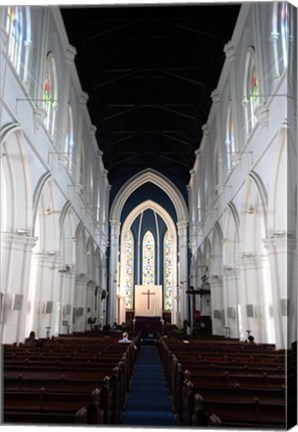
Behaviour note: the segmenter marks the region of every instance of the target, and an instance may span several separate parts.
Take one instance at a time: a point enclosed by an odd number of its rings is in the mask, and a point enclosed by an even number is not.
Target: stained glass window
[[[126,309],[132,309],[133,305],[133,275],[134,269],[133,265],[134,261],[134,240],[133,235],[131,231],[130,230],[126,240],[125,249],[126,258],[125,267],[125,301],[125,305]]]
[[[172,291],[173,271],[172,255],[173,251],[173,240],[168,230],[167,230],[164,237],[164,310],[172,310]]]
[[[53,55],[54,54],[50,53],[47,58],[45,79],[44,82],[44,96],[45,106],[47,114],[45,121],[46,126],[51,136],[54,136],[55,127],[56,113],[58,104],[57,103],[57,80],[55,60]]]
[[[279,15],[279,30],[278,28],[280,35],[280,56],[282,60],[282,63],[283,69],[287,67],[288,59],[288,52],[289,30],[289,7],[287,2],[282,2],[278,4],[279,10],[278,17]]]
[[[243,105],[245,110],[247,133],[249,134],[252,130],[256,122],[255,109],[257,105],[258,93],[258,86],[256,70],[254,56],[254,51],[250,50],[247,57],[246,66],[244,86],[244,92]]]
[[[235,152],[234,130],[233,124],[231,103],[230,102],[228,108],[227,112],[226,133],[226,142],[225,140],[227,159],[227,168],[229,172],[232,168],[233,153]]]
[[[143,284],[146,285],[153,285],[155,282],[155,243],[153,235],[151,231],[147,231],[144,236],[143,239]]]
[[[14,66],[18,72],[20,71],[21,59],[22,50],[24,38],[24,27],[23,12],[23,8],[19,6],[8,6],[7,9],[6,30],[8,35],[8,54]]]
[[[67,157],[66,162],[67,160],[67,166],[70,170],[71,168],[72,160],[73,148],[74,144],[73,139],[73,120],[72,109],[70,105],[70,103],[68,106],[68,110],[67,127],[65,138],[65,153]]]

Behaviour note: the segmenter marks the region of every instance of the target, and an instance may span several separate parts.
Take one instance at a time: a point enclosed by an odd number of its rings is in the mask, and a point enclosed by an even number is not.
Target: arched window
[[[172,310],[172,297],[173,265],[173,261],[172,263],[173,255],[173,240],[168,230],[167,230],[164,237],[164,310]]]
[[[96,215],[97,222],[98,221],[100,221],[101,205],[101,192],[100,188],[98,188],[97,197]]]
[[[250,49],[247,55],[245,71],[244,87],[244,91],[243,104],[245,111],[245,118],[247,134],[250,134],[254,127],[256,122],[255,111],[256,106],[257,108],[258,96],[258,85],[256,69],[255,65],[254,50]]]
[[[67,158],[66,157],[66,161],[67,167],[70,171],[72,166],[73,150],[74,145],[73,136],[73,118],[71,105],[69,103],[68,107],[67,118],[67,127],[65,137],[65,147],[64,151]]]
[[[28,23],[27,20],[30,20],[29,8],[28,7],[12,6],[8,6],[6,9],[6,31],[8,35],[8,55],[18,74],[22,73],[24,76],[25,49],[26,34],[26,30],[30,32],[30,21]]]
[[[148,230],[145,234],[143,238],[143,285],[154,285],[155,281],[155,243],[153,234]]]
[[[133,286],[134,276],[133,278],[134,270],[134,240],[133,235],[131,230],[130,230],[126,240],[125,247],[126,260],[125,261],[125,305],[126,309],[133,309]]]
[[[233,155],[235,151],[234,129],[232,115],[232,110],[231,101],[228,106],[226,124],[226,137],[225,144],[226,150],[227,170],[231,171],[232,167]]]
[[[51,137],[54,137],[55,128],[56,114],[58,105],[57,96],[57,81],[56,66],[54,57],[53,53],[49,53],[47,57],[46,64],[46,70],[44,84],[44,99],[45,107],[47,114],[45,121],[45,123]]]
[[[214,150],[214,159],[213,164],[214,180],[214,184],[215,194],[217,194],[218,193],[217,186],[219,183],[219,177],[218,160],[218,144],[216,143]]]
[[[279,76],[287,67],[288,63],[289,47],[290,25],[290,5],[286,2],[274,2],[273,9],[272,37],[274,42],[274,58],[276,66],[276,72]]]

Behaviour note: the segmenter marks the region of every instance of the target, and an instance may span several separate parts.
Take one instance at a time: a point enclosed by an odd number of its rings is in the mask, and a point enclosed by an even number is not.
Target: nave
[[[296,346],[289,350],[279,350],[269,344],[253,344],[230,338],[206,335],[187,336],[177,329],[165,334],[158,334],[156,339],[146,341],[140,332],[130,335],[131,343],[118,343],[122,333],[112,331],[108,333],[87,332],[35,341],[31,343],[4,345],[3,396],[3,423],[7,425],[28,424],[121,426],[188,427],[222,427],[282,429],[295,425],[297,421],[297,399]]]
[[[132,379],[131,388],[123,418],[122,424],[126,426],[153,426],[157,427],[162,426],[170,427],[175,425],[175,421],[169,397],[167,384],[164,377],[156,344],[149,342],[141,344],[139,355],[137,359],[134,373]]]

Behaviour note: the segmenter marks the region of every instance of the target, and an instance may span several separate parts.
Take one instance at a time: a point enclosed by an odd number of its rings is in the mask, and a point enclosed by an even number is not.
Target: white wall
[[[289,347],[297,335],[293,325],[288,327],[288,322],[297,321],[296,276],[296,190],[297,149],[296,120],[297,111],[296,66],[291,60],[292,40],[290,36],[288,68],[276,74],[276,64],[281,64],[281,58],[276,56],[276,39],[272,38],[274,5],[256,3],[243,4],[232,39],[225,47],[226,59],[217,87],[211,95],[213,102],[207,122],[203,129],[204,134],[191,175],[189,191],[191,205],[201,208],[190,208],[191,222],[192,278],[204,262],[204,256],[197,253],[209,238],[211,246],[211,256],[217,263],[210,266],[211,302],[214,334],[225,334],[224,326],[228,326],[232,337],[244,339],[248,336],[246,330],[250,330],[258,343],[274,343],[279,348]],[[254,49],[258,87],[258,106],[256,110],[256,124],[251,132],[247,134],[244,108],[242,104],[247,51]],[[225,146],[227,107],[231,99],[235,141],[234,166],[230,173],[227,169],[227,155]],[[218,167],[220,185],[216,189],[213,157],[216,144],[219,148]],[[290,30],[294,42],[296,37],[297,10],[289,4],[291,18],[295,23]],[[286,312],[283,308],[284,304],[292,305]],[[217,318],[217,311],[223,311],[222,317]],[[205,173],[209,173],[210,177],[206,184]],[[219,241],[213,236],[216,230]]]
[[[22,342],[29,331],[34,330],[38,337],[45,337],[50,326],[50,335],[88,329],[87,316],[96,316],[98,324],[104,322],[99,315],[104,312],[95,307],[95,287],[103,284],[103,273],[105,266],[102,258],[105,254],[108,236],[107,216],[110,187],[95,136],[95,129],[91,124],[86,105],[88,96],[82,90],[74,63],[76,49],[69,44],[58,7],[28,7],[31,17],[31,38],[29,42],[26,82],[22,81],[23,75],[18,74],[8,55],[8,36],[5,29],[6,7],[0,7],[1,64],[0,87],[2,104],[0,114],[1,178],[1,291],[4,295],[3,317],[1,325],[1,334],[3,343]],[[43,119],[44,97],[43,85],[45,76],[47,52],[53,52],[57,69],[58,99],[54,132],[49,134]],[[73,153],[70,163],[65,154],[65,141],[69,102],[73,112]],[[16,300],[21,298],[23,302],[17,311]]]

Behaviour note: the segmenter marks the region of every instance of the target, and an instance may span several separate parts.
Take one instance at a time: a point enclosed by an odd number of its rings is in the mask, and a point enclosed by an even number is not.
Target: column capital
[[[43,267],[45,266],[49,266],[48,269],[53,270],[57,268],[61,265],[61,258],[58,252],[54,255],[51,254],[52,251],[48,251],[46,252],[37,252],[33,254],[34,259],[38,264],[38,265]]]
[[[211,93],[211,98],[213,102],[214,105],[215,103],[215,105],[219,104],[220,100],[220,94],[218,90],[219,89],[214,89]]]
[[[210,134],[210,130],[208,124],[204,124],[201,129],[202,129],[203,135],[206,137]]]
[[[255,114],[262,129],[263,128],[267,128],[269,124],[269,108],[264,104],[256,107],[255,112]]]
[[[89,97],[87,93],[86,92],[82,92],[80,96],[80,101],[81,105],[85,105],[87,102]]]
[[[219,274],[212,274],[210,278],[210,284],[213,286],[222,286],[222,276]]]
[[[89,129],[89,134],[92,139],[95,135],[97,130],[97,129],[95,125],[91,125]]]
[[[85,285],[87,284],[89,279],[88,278],[85,273],[76,273],[75,276],[75,282],[76,284]]]
[[[186,220],[181,220],[183,221],[178,221],[177,223],[178,231],[181,230],[185,230],[187,227],[189,222]]]
[[[221,273],[221,277],[222,275],[223,279],[236,279],[239,275],[239,268],[233,267],[234,266],[224,265],[222,268]]]
[[[255,253],[248,251],[244,251],[246,252],[242,252],[239,259],[238,260],[239,267],[241,268],[245,267],[247,270],[248,266],[250,268],[257,268],[259,263],[259,257],[254,254]]]
[[[102,160],[103,152],[103,151],[99,149],[98,148],[97,153],[96,155],[97,159],[101,161]]]
[[[229,61],[229,62],[235,59],[235,47],[231,40],[224,46],[224,52],[226,56],[227,61]]]
[[[38,239],[38,237],[34,237],[29,235],[19,234],[15,234],[7,232],[1,232],[1,242],[4,248],[7,247],[18,248],[16,249],[32,248],[35,246]]]
[[[71,45],[69,45],[66,47],[65,54],[65,59],[67,63],[71,65],[72,64],[77,53],[77,51],[75,47]]]
[[[270,40],[273,42],[277,42],[279,38],[280,34],[278,32],[274,31],[272,32],[271,32],[270,36]]]
[[[196,174],[196,170],[195,169],[191,169],[189,172],[191,176],[194,176]]]
[[[297,245],[297,241],[294,237],[286,235],[286,231],[280,231],[280,233],[285,233],[284,235],[276,236],[272,236],[268,238],[262,240],[266,249],[271,253],[276,253],[281,252],[283,253],[292,252],[296,249]]]
[[[202,159],[202,151],[199,147],[199,149],[195,150],[195,155],[197,159]]]
[[[111,230],[115,231],[111,234],[113,235],[118,234],[119,236],[120,225],[121,227],[121,222],[117,220],[110,220],[109,223],[110,221]]]

